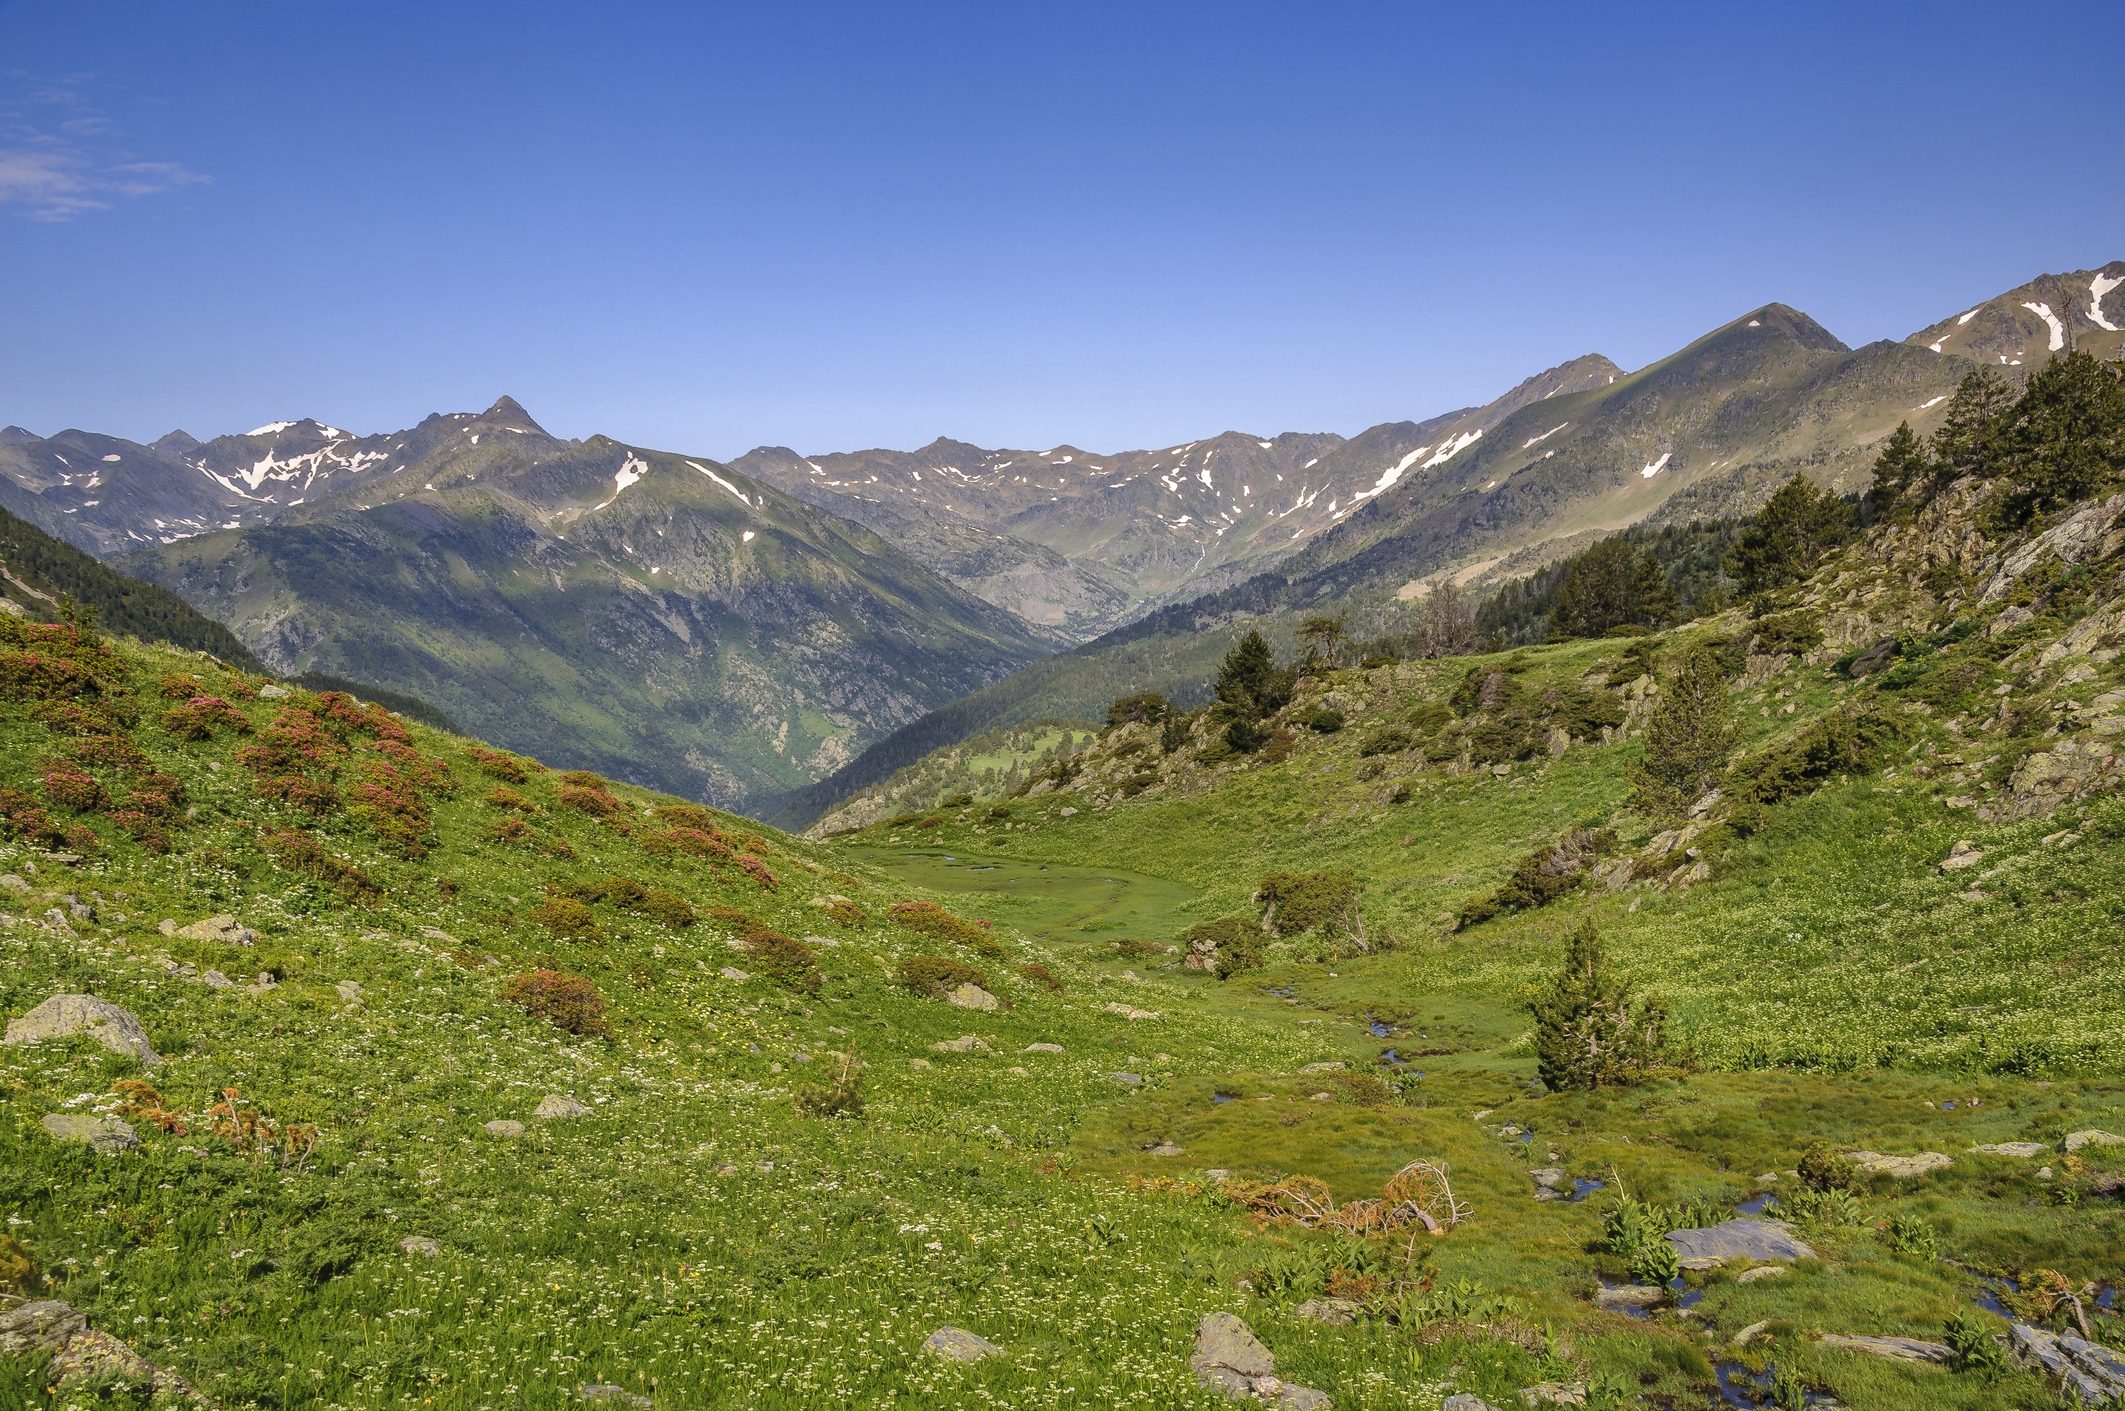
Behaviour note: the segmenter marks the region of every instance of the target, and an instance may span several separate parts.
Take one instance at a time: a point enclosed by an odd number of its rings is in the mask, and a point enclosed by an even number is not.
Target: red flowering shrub
[[[361,704],[351,695],[341,692],[324,692],[313,698],[314,709],[325,718],[355,731],[380,739],[387,739],[410,744],[411,732],[386,709],[374,703]]]
[[[737,865],[765,889],[771,891],[777,888],[778,882],[771,870],[757,857],[750,854],[741,854],[736,859]]]
[[[816,968],[816,956],[812,949],[800,941],[768,929],[751,931],[742,938],[747,944],[751,965],[790,989],[806,992],[816,991],[822,985],[822,978]]]
[[[149,759],[132,741],[122,736],[98,734],[80,738],[67,748],[68,756],[84,765],[94,765],[128,773],[151,768]]]
[[[488,750],[477,745],[468,746],[468,752],[482,772],[506,783],[521,784],[527,781],[529,774],[526,761],[513,754]]]
[[[388,852],[410,860],[425,856],[430,842],[430,815],[421,796],[391,765],[373,762],[365,767],[362,778],[349,793],[348,810],[372,829]]]
[[[109,800],[102,785],[73,761],[44,761],[40,767],[46,797],[52,804],[82,812],[101,809]]]
[[[581,902],[567,897],[551,897],[534,912],[534,919],[545,925],[555,936],[573,939],[595,939],[598,933],[595,917],[589,907]]]
[[[612,1032],[604,1016],[609,1005],[588,978],[542,968],[514,977],[502,989],[503,998],[524,1008],[527,1013],[547,1020],[565,1032],[578,1035],[610,1037]]]
[[[734,851],[719,837],[695,828],[681,827],[673,830],[665,836],[667,841],[679,851],[692,856],[706,856],[729,861],[735,856]]]
[[[341,803],[338,791],[330,782],[312,780],[301,775],[279,775],[262,779],[255,787],[260,797],[283,802],[321,817],[337,809]]]
[[[383,896],[384,888],[361,869],[330,854],[314,836],[298,829],[282,829],[268,835],[263,843],[269,855],[281,866],[329,884],[347,901],[371,905]]]
[[[893,904],[889,911],[895,920],[922,935],[963,945],[988,958],[1001,958],[1007,954],[986,928],[958,917],[936,903],[927,901],[912,901]]]
[[[182,704],[164,712],[160,722],[164,730],[181,738],[198,741],[211,738],[215,727],[224,727],[240,734],[252,733],[252,722],[221,696],[191,696]]]
[[[565,781],[559,791],[558,800],[560,804],[604,819],[610,819],[623,813],[625,808],[606,788],[603,781],[594,775],[584,775],[580,771],[575,775],[563,776],[564,780],[579,777],[586,777],[597,781],[595,786]]]
[[[508,843],[522,842],[536,837],[534,830],[520,819],[508,818],[499,823],[490,835],[497,841]]]
[[[78,736],[117,736],[128,730],[139,716],[130,701],[106,699],[92,702],[62,701],[36,702],[28,712],[55,734]]]
[[[95,674],[77,663],[36,652],[0,654],[0,692],[15,698],[29,700],[53,700],[99,692],[104,684]]]
[[[453,793],[458,785],[446,761],[437,758],[423,757],[412,745],[393,739],[384,739],[377,742],[372,748],[385,755],[421,789],[441,793]]]
[[[0,830],[17,839],[52,848],[67,848],[84,853],[96,852],[101,846],[96,834],[83,823],[61,824],[51,818],[39,800],[21,790],[0,787]]]
[[[196,675],[172,673],[162,675],[158,682],[158,693],[163,699],[186,700],[204,693],[202,683]]]

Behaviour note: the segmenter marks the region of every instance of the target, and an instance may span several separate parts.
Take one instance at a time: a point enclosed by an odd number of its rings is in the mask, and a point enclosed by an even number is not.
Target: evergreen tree
[[[1999,420],[1999,458],[2013,489],[2001,504],[2002,518],[2018,524],[2033,515],[2068,507],[2111,487],[2125,474],[2125,368],[2103,362],[2083,351],[2076,351],[2055,359],[2032,377],[2022,398]]]
[[[1346,629],[1347,613],[1340,613],[1332,617],[1323,615],[1306,618],[1296,635],[1308,644],[1310,649],[1318,653],[1328,670],[1335,670],[1338,665],[1340,647],[1347,637]]]
[[[1739,738],[1739,729],[1727,718],[1727,690],[1717,657],[1701,646],[1685,654],[1668,679],[1646,727],[1646,749],[1642,761],[1632,767],[1633,807],[1657,819],[1680,816],[1693,802],[1718,785]]]
[[[1569,935],[1563,966],[1531,1002],[1539,1076],[1551,1090],[1592,1089],[1638,1083],[1665,1060],[1665,1011],[1655,999],[1633,1007],[1629,985],[1610,973],[1599,937],[1590,917]]]
[[[1727,557],[1725,568],[1747,593],[1765,592],[1801,580],[1829,552],[1849,540],[1857,525],[1853,507],[1828,491],[1819,489],[1798,473],[1764,505],[1749,528],[1742,533]]]
[[[2015,400],[2015,390],[1995,368],[1981,364],[1965,375],[1950,403],[1942,425],[1935,431],[1931,444],[1935,487],[1965,476],[1989,476],[1998,472],[2005,417]]]
[[[1873,499],[1878,506],[1897,510],[1899,519],[1915,514],[1916,505],[1905,506],[1901,504],[1913,486],[1922,489],[1930,483],[1933,469],[1924,443],[1905,420],[1884,444],[1874,466]]]
[[[1224,736],[1233,750],[1252,754],[1271,734],[1262,721],[1290,700],[1294,672],[1277,668],[1271,648],[1257,630],[1251,630],[1223,658],[1216,684],[1216,695],[1229,719]]]
[[[1561,585],[1552,618],[1552,635],[1587,637],[1601,636],[1613,627],[1629,626],[1657,628],[1669,620],[1677,608],[1658,557],[1649,549],[1641,556],[1634,553],[1630,542],[1619,536],[1601,542],[1577,557]]]

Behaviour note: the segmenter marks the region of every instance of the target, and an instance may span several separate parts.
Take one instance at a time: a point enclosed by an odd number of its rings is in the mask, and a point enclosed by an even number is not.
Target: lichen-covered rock
[[[541,1120],[569,1120],[589,1115],[591,1109],[570,1096],[549,1094],[539,1103],[534,1112],[534,1117]]]
[[[958,1007],[989,1012],[999,1008],[999,999],[993,994],[971,982],[966,982],[950,991],[945,997],[952,1004]]]
[[[1274,1357],[1242,1319],[1226,1312],[1205,1315],[1199,1322],[1195,1348],[1188,1364],[1206,1387],[1236,1398],[1250,1397],[1278,1407],[1285,1411],[1321,1411],[1331,1405],[1330,1397],[1318,1390],[1289,1384],[1276,1377]]]
[[[506,1119],[499,1119],[484,1124],[484,1129],[492,1135],[503,1138],[513,1138],[522,1137],[527,1129],[522,1122]]]
[[[203,919],[176,930],[174,934],[179,938],[249,947],[254,945],[258,933],[240,924],[233,916],[224,914]]]
[[[46,1300],[0,1310],[0,1353],[19,1357],[40,1351],[55,1350],[88,1326],[86,1316],[62,1301]]]
[[[1924,1152],[1906,1156],[1899,1156],[1861,1150],[1844,1153],[1846,1157],[1868,1174],[1884,1174],[1901,1179],[1912,1179],[1952,1165],[1952,1158],[1944,1153]]]
[[[1692,1261],[1705,1261],[1703,1268],[1740,1258],[1761,1262],[1784,1262],[1815,1257],[1815,1251],[1793,1236],[1785,1222],[1742,1217],[1701,1229],[1675,1230],[1666,1237],[1686,1266]]]
[[[1944,1363],[1953,1359],[1953,1350],[1945,1344],[1900,1336],[1853,1336],[1826,1334],[1818,1339],[1819,1345],[1902,1361]]]
[[[86,1033],[108,1049],[149,1066],[163,1061],[152,1047],[142,1022],[126,1009],[91,995],[59,995],[50,997],[25,1014],[8,1022],[3,1041],[6,1045],[29,1044]]]
[[[438,1241],[430,1237],[420,1236],[408,1236],[401,1239],[398,1246],[404,1253],[432,1258],[440,1255],[441,1247]]]
[[[2085,1129],[2068,1134],[2064,1139],[2063,1148],[2066,1153],[2073,1154],[2090,1145],[2111,1145],[2125,1143],[2125,1138],[2099,1129]]]
[[[938,1328],[922,1343],[922,1350],[949,1361],[958,1362],[973,1362],[1004,1353],[1002,1348],[966,1330],[951,1326]]]
[[[105,1115],[65,1113],[53,1113],[45,1115],[41,1124],[48,1133],[61,1140],[85,1142],[101,1154],[109,1155],[140,1147],[141,1143],[133,1127],[118,1118]]]

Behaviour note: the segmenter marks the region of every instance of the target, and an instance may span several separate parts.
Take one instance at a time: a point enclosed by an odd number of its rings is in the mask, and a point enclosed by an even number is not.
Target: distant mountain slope
[[[100,626],[107,632],[209,653],[228,663],[252,671],[263,671],[262,663],[223,625],[203,615],[173,592],[112,570],[79,549],[0,509],[0,610],[47,621],[57,618],[65,598],[95,609]]]
[[[2098,269],[2043,276],[1911,335],[1906,344],[2002,366],[2028,365],[2069,347],[2081,347],[2100,356],[2116,358],[2125,347],[2125,261],[2115,261]]]
[[[576,444],[551,437],[506,398],[482,414],[431,417],[402,436],[348,440],[310,422],[273,429],[263,457],[254,437],[220,438],[192,454],[195,466],[277,465],[238,484],[285,500],[269,523],[193,536],[126,556],[122,565],[212,611],[280,672],[323,671],[414,694],[487,739],[686,795],[736,805],[806,783],[854,757],[883,734],[1044,654],[1048,644],[1022,621],[954,588],[875,535],[706,461],[632,447],[600,437]]]
[[[802,457],[784,448],[761,448],[733,462],[735,467],[880,531],[932,567],[989,599],[1084,638],[1144,610],[1260,573],[1417,468],[1449,462],[1501,421],[1533,402],[1610,383],[1622,373],[1609,359],[1591,354],[1534,377],[1485,407],[1454,411],[1425,421],[1384,423],[1347,440],[1334,434],[1285,432],[1267,440],[1238,430],[1162,450],[1098,454],[1067,445],[1044,451],[990,450],[942,438],[915,452],[876,450]],[[967,560],[968,533],[991,549],[988,561]]]

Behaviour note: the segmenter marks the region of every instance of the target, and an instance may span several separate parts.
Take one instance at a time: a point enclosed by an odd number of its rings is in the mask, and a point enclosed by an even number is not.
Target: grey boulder
[[[951,1326],[944,1326],[932,1333],[922,1344],[922,1350],[948,1361],[959,1362],[973,1362],[1004,1353],[1002,1348],[966,1330]]]
[[[534,1112],[534,1117],[541,1120],[562,1120],[579,1118],[590,1114],[591,1109],[573,1098],[568,1096],[550,1094],[540,1102]]]
[[[1786,1262],[1815,1257],[1815,1251],[1792,1235],[1790,1227],[1780,1221],[1746,1218],[1736,1218],[1708,1228],[1670,1231],[1667,1238],[1686,1267],[1711,1268],[1736,1258],[1763,1263]]]
[[[100,1154],[114,1154],[139,1147],[141,1143],[133,1127],[116,1117],[88,1114],[52,1113],[42,1118],[42,1127],[57,1139],[85,1142]]]
[[[30,1303],[0,1311],[0,1353],[18,1357],[41,1351],[57,1349],[87,1328],[87,1317],[64,1302],[53,1300]]]
[[[499,1119],[484,1124],[484,1129],[493,1136],[504,1138],[513,1138],[522,1137],[527,1129],[522,1122],[506,1119]]]
[[[233,916],[224,914],[206,918],[176,930],[174,934],[179,938],[243,946],[253,946],[259,933],[238,923]]]
[[[1196,1343],[1189,1365],[1206,1387],[1236,1398],[1250,1397],[1289,1411],[1321,1411],[1332,1404],[1326,1393],[1287,1383],[1276,1377],[1274,1357],[1243,1320],[1229,1313],[1211,1313],[1199,1321]]]
[[[1912,1362],[1947,1363],[1953,1358],[1953,1350],[1945,1344],[1900,1336],[1852,1336],[1825,1334],[1817,1340],[1821,1346],[1859,1352],[1891,1359]]]
[[[91,995],[58,995],[48,998],[27,1013],[8,1022],[2,1042],[8,1045],[29,1044],[86,1033],[110,1050],[149,1066],[163,1061],[153,1049],[141,1021],[126,1009]]]

